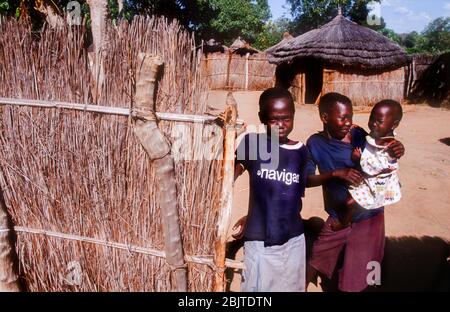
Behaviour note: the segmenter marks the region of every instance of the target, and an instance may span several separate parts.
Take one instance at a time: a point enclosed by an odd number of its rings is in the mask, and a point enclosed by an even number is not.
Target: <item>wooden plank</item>
[[[227,234],[231,221],[231,216],[233,197],[234,173],[234,158],[235,148],[236,130],[237,104],[231,92],[229,92],[227,98],[225,116],[224,153],[222,171],[222,180],[221,195],[219,205],[219,211],[217,233],[217,240],[215,243],[215,253],[214,262],[216,267],[216,271],[214,281],[214,291],[219,292],[223,292],[225,289],[225,271],[226,267],[225,260],[226,245],[227,239]]]
[[[66,109],[82,111],[94,113],[99,113],[124,116],[133,115],[132,110],[124,107],[115,107],[87,104],[73,103],[57,101],[30,100],[24,99],[0,98],[0,105],[23,106],[33,107]],[[180,122],[184,122],[205,123],[214,121],[217,117],[213,116],[201,115],[183,114],[156,112],[156,117],[161,120]],[[241,125],[244,124],[244,120],[237,120],[237,124]]]

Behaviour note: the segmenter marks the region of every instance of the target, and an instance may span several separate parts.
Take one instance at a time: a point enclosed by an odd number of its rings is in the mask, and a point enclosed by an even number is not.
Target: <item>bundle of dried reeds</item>
[[[17,228],[17,250],[20,261],[20,271],[30,291],[109,291],[114,290],[171,291],[170,272],[162,253],[142,252],[138,248],[164,251],[160,210],[156,204],[155,170],[131,131],[131,119],[126,117],[49,108],[36,108],[0,106],[0,186],[3,190],[6,204]],[[193,38],[175,22],[169,24],[165,19],[138,17],[131,23],[123,22],[117,27],[108,26],[107,50],[104,61],[105,78],[97,103],[93,103],[92,84],[87,53],[84,47],[86,35],[83,27],[47,29],[33,35],[28,24],[7,19],[0,26],[0,97],[53,100],[130,108],[133,104],[138,52],[159,54],[165,63],[156,98],[156,111],[203,114],[206,110],[207,83],[201,75],[199,57],[195,52]],[[182,234],[185,252],[188,257],[212,258],[216,238],[217,206],[220,194],[220,171],[222,160],[213,157],[222,154],[222,130],[214,125],[190,124],[164,121],[159,124],[173,144]],[[205,291],[212,289],[213,266],[188,262],[189,291]],[[130,250],[123,250],[124,245],[130,245]]]

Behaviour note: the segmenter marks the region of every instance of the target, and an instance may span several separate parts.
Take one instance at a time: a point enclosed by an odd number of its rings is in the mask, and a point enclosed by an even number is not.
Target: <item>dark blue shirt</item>
[[[265,246],[282,245],[292,238],[303,234],[303,224],[300,217],[300,212],[302,208],[302,199],[306,183],[307,148],[301,143],[294,145],[283,145],[271,144],[270,138],[265,134],[246,134],[240,143],[236,153],[236,162],[241,164],[249,172],[250,180],[250,188],[249,209],[246,226],[244,232],[244,239],[251,240],[264,241]]]
[[[359,169],[359,164],[355,163],[351,160],[351,154],[353,149],[358,147],[363,150],[366,142],[365,138],[367,134],[362,128],[355,128],[351,130],[351,143],[342,142],[333,138],[329,139],[320,133],[312,135],[307,141],[307,145],[309,152],[309,156],[307,168],[308,175],[314,175],[317,166],[321,175],[341,168],[352,168]],[[324,204],[326,212],[332,217],[337,218],[340,205],[345,205],[346,200],[350,195],[348,191],[348,187],[344,181],[340,179],[333,179],[322,186],[323,190]],[[380,208],[371,210],[367,210],[359,206],[354,213],[352,222],[356,222],[367,219],[383,211],[385,208]]]

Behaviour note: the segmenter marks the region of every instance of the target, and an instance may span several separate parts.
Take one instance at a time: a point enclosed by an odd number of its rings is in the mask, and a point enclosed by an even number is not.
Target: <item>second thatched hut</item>
[[[277,65],[276,76],[276,85],[291,89],[298,103],[316,103],[322,94],[330,92],[338,92],[350,97],[355,105],[362,106],[369,106],[382,99],[387,98],[402,101],[405,93],[405,78],[409,58],[402,48],[382,35],[368,28],[358,25],[339,14],[330,22],[322,26],[267,50],[269,61]]]

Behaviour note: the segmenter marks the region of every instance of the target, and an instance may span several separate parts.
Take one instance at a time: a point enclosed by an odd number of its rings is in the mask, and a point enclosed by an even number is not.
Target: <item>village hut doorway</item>
[[[304,66],[305,84],[305,98],[304,100],[306,104],[314,104],[320,95],[322,90],[323,82],[323,63],[317,60],[312,59],[305,62]]]

